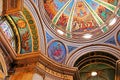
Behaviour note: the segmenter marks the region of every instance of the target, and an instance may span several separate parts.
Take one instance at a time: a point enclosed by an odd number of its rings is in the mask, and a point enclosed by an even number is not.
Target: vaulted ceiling
[[[109,68],[114,69],[115,66],[112,65],[113,64],[115,65],[115,61],[119,59],[120,59],[120,5],[120,0],[24,0],[24,8],[19,12],[8,15],[5,16],[0,18],[0,27],[3,31],[7,37],[12,46],[16,52],[17,55],[24,55],[24,54],[28,55],[32,52],[41,51],[42,55],[43,54],[52,60],[60,64],[66,65],[70,67],[74,67],[72,66],[78,67],[79,70],[86,72],[86,66],[90,67],[94,66],[92,62],[99,63],[98,66],[104,66],[105,68],[109,66]],[[113,62],[109,62],[109,60],[113,60]],[[82,60],[84,65],[82,65]],[[107,71],[104,72],[107,74]],[[105,80],[107,79],[103,79],[101,80]]]
[[[101,36],[102,38],[105,34],[107,32],[113,28],[113,24],[115,26],[114,22],[118,23],[117,22],[119,13],[118,7],[119,0],[84,0],[44,0],[44,6],[45,10],[44,14],[47,19],[48,22],[52,28],[52,31],[55,32],[60,33],[58,34],[62,35],[62,38],[68,41],[79,43],[81,43],[93,41],[100,39]],[[89,40],[87,39],[85,38],[89,38]]]

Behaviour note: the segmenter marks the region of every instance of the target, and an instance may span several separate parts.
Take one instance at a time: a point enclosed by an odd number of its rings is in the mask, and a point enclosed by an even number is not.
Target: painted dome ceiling
[[[52,32],[56,34],[57,33],[61,35],[56,35],[69,41],[79,42],[83,41],[81,42],[88,41],[83,37],[87,38],[91,37],[95,39],[99,38],[97,37],[102,37],[103,35],[104,34],[114,27],[112,27],[113,25],[115,26],[114,22],[116,22],[120,13],[119,12],[119,2],[120,0],[44,0],[44,6],[46,13],[47,21],[52,25],[48,27],[52,28]]]

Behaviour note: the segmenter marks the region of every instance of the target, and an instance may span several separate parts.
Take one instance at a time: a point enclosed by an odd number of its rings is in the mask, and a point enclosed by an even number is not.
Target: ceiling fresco
[[[21,49],[20,53],[24,53],[27,52],[25,53],[30,52],[32,51],[32,37],[30,36],[30,32],[28,26],[28,25],[25,20],[25,19],[21,13],[14,13],[16,14],[11,14],[11,17],[15,23],[18,28],[19,34],[20,34],[21,44]]]
[[[11,16],[7,19],[11,20],[10,19],[13,21],[17,28],[20,36],[21,44],[20,43],[21,47],[20,45],[21,48],[20,53],[26,53],[38,50],[39,45],[38,47],[39,40],[38,42],[38,36],[36,26],[32,17],[29,11],[25,8],[24,8],[22,12],[18,12],[10,15]]]
[[[115,13],[117,6],[120,0],[44,0],[44,7],[51,21],[52,21],[51,26],[54,29],[58,30],[58,29],[62,31],[67,38],[71,38],[77,39],[79,38],[78,35],[83,34],[86,32],[88,33],[91,32],[91,34],[95,34],[96,33],[101,34],[103,32],[107,32],[108,26],[105,25],[107,21],[108,24],[108,20],[110,20],[112,15]],[[119,16],[119,9],[117,13]]]
[[[16,52],[21,54],[25,53],[34,52],[32,51],[37,51],[39,47],[39,43],[38,36],[39,38],[36,26],[34,21],[29,11],[25,8],[20,12],[19,12],[8,15],[4,17],[3,17],[2,21],[3,21],[1,25],[0,23],[0,28],[4,29],[3,30],[3,31],[8,38],[8,39],[10,42],[12,46],[15,50]]]

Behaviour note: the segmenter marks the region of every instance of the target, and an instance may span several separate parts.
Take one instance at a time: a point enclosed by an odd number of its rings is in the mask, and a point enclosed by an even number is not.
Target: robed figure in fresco
[[[66,49],[64,44],[58,41],[55,41],[51,43],[48,48],[48,54],[50,58],[58,62],[62,63],[64,61],[66,54]]]
[[[61,44],[57,44],[57,46],[53,46],[53,50],[51,50],[52,54],[53,54],[53,56],[56,60],[62,58],[62,54],[63,54],[61,47]]]

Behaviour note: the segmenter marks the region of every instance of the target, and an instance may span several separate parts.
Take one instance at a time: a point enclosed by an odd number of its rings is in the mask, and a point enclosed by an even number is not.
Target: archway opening
[[[99,51],[94,51],[96,52],[91,52],[84,55],[79,58],[78,59],[75,63],[74,66],[77,67],[78,67],[78,71],[76,73],[74,77],[74,80],[114,80],[115,78],[115,72],[116,62],[118,59],[114,56],[108,53]]]

